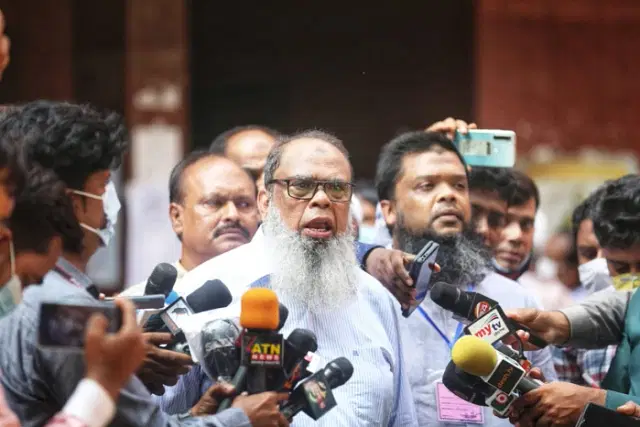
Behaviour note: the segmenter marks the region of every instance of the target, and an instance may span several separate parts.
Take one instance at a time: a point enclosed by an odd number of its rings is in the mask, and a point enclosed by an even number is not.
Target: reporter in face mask
[[[0,288],[0,318],[6,318],[22,300],[23,287],[40,282],[46,271],[52,268],[61,251],[61,235],[70,224],[61,213],[71,209],[63,184],[50,172],[32,167],[26,180],[20,162],[13,161],[20,154],[13,152],[14,144],[7,144],[7,139],[1,139],[0,146],[0,282],[5,284]],[[135,322],[134,307],[127,301],[116,302],[124,314],[122,327],[117,334],[106,334],[106,320],[99,317],[91,319],[86,339],[86,353],[87,369],[85,378],[80,383],[62,410],[47,422],[45,417],[40,424],[64,426],[104,426],[110,421],[115,410],[115,401],[120,389],[142,361],[144,353],[143,337]],[[20,426],[18,418],[9,408],[4,398],[3,387],[0,387],[0,426]],[[13,381],[20,375],[15,369],[16,363],[2,363],[2,384]],[[6,332],[9,326],[4,322],[0,322],[0,332]],[[127,359],[120,357],[125,350],[128,355]],[[5,353],[10,349],[3,347]]]

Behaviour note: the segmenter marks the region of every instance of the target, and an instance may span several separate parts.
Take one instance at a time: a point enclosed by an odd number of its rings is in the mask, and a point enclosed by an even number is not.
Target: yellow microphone
[[[247,291],[242,295],[241,302],[240,324],[243,328],[261,330],[277,330],[279,323],[279,304],[277,296],[272,290],[263,288],[255,288]]]
[[[527,373],[518,362],[498,352],[487,342],[474,336],[469,335],[460,338],[453,347],[451,354],[454,364],[468,374],[476,376],[495,388],[509,395],[515,390],[525,394],[541,385],[525,375]]]

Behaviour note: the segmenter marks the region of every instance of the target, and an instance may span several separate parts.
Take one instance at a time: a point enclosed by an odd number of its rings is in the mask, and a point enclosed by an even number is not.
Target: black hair
[[[581,223],[586,220],[592,219],[593,212],[596,206],[598,201],[604,192],[605,185],[599,187],[595,190],[577,206],[574,208],[571,219],[571,228],[574,236],[577,236]]]
[[[0,122],[0,134],[21,143],[28,161],[38,164],[44,168],[53,170],[68,188],[82,190],[88,177],[97,171],[118,168],[128,145],[128,135],[122,117],[116,113],[102,112],[88,105],[80,105],[63,102],[45,101],[40,100],[9,108],[3,113]]]
[[[182,203],[184,196],[182,186],[182,182],[185,171],[191,166],[206,158],[214,157],[221,158],[225,158],[218,154],[203,150],[197,150],[190,153],[182,159],[179,163],[175,165],[171,172],[169,182],[169,197],[170,203]],[[254,177],[246,169],[241,168],[247,175],[252,183],[253,183],[254,193],[257,193]]]
[[[227,145],[230,139],[241,133],[251,131],[259,131],[264,133],[275,139],[279,139],[283,136],[277,131],[268,127],[259,125],[245,125],[243,126],[238,126],[228,130],[218,135],[213,141],[210,146],[209,151],[216,154],[225,155]]]
[[[534,199],[536,212],[540,205],[540,199],[538,187],[530,177],[524,173],[515,169],[510,169],[509,172],[513,186],[512,196],[509,202],[509,206],[520,206],[526,204],[529,200]]]
[[[468,174],[466,163],[461,155],[451,140],[441,133],[437,132],[414,131],[401,134],[393,139],[384,146],[378,159],[375,182],[378,194],[379,200],[393,200],[395,190],[395,186],[401,175],[403,158],[407,155],[431,151],[448,151],[453,153],[458,157],[464,168],[466,174]]]
[[[16,253],[30,251],[45,255],[54,236],[60,236],[64,241],[68,240],[80,246],[68,248],[80,253],[82,246],[83,232],[75,217],[72,201],[67,195],[65,186],[52,171],[43,169],[36,166],[29,171],[24,189],[17,197],[14,211],[7,224],[13,235],[13,242]]]
[[[22,144],[20,144],[18,139],[11,135],[0,131],[0,169],[4,169],[8,172],[5,180],[2,184],[8,187],[17,195],[22,191],[26,182],[27,172],[25,153]],[[0,112],[0,124],[4,121],[6,115],[7,115],[16,107],[9,106],[3,108]]]
[[[337,148],[348,160],[349,158],[349,153],[342,141],[333,135],[323,131],[317,130],[307,130],[288,136],[283,136],[279,139],[271,150],[267,158],[264,169],[264,178],[265,188],[269,185],[274,178],[276,170],[278,169],[286,145],[296,140],[303,139],[314,139],[324,141]]]
[[[356,183],[357,193],[361,198],[373,205],[376,206],[378,202],[378,197],[377,192],[374,183],[368,180],[358,180]]]
[[[499,199],[507,203],[511,202],[515,188],[515,183],[512,179],[509,169],[505,168],[479,167],[473,166],[469,173],[469,187],[470,191],[477,190],[492,192],[497,193]]]
[[[593,211],[592,219],[595,234],[602,248],[625,249],[640,245],[640,175],[627,175],[622,178],[605,183],[600,196]]]

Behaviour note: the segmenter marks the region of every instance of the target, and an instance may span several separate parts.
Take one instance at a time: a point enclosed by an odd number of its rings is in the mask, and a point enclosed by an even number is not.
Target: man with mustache
[[[249,287],[269,287],[275,291],[280,301],[289,308],[289,316],[281,332],[286,337],[295,327],[308,329],[316,333],[319,350],[315,353],[327,361],[343,356],[350,360],[355,370],[348,383],[333,391],[339,405],[316,422],[303,415],[296,416],[293,426],[418,426],[406,375],[400,330],[400,306],[378,282],[359,268],[354,248],[354,238],[350,229],[349,206],[353,191],[352,170],[347,151],[341,141],[330,135],[315,130],[280,139],[269,155],[265,167],[265,188],[259,192],[258,205],[264,222],[251,242],[209,261],[186,275],[175,291],[185,295],[202,284],[202,277],[216,277],[223,281],[237,300]],[[179,386],[190,399],[181,407],[174,407],[171,411],[183,411],[198,397],[189,383],[192,372],[181,378]]]
[[[191,153],[176,165],[172,171],[169,182],[170,202],[169,214],[173,229],[181,243],[181,257],[174,264],[178,273],[176,285],[186,272],[215,257],[250,241],[258,227],[260,218],[256,202],[256,186],[251,175],[231,160],[217,154],[202,151]],[[140,295],[144,293],[145,282],[127,289],[122,295]]]
[[[471,215],[467,169],[464,160],[450,140],[441,133],[420,131],[402,134],[388,143],[383,149],[378,161],[376,184],[386,223],[392,231],[393,248],[416,254],[430,239],[440,244],[437,261],[442,271],[433,274],[433,282],[443,282],[466,291],[474,290],[499,302],[504,307],[538,307],[534,298],[517,283],[491,272],[490,255],[470,226]],[[490,410],[471,406],[454,413],[446,410],[448,404],[444,397],[448,393],[441,382],[443,372],[450,360],[450,349],[462,333],[462,325],[447,312],[427,297],[416,311],[403,322],[405,338],[412,346],[412,353],[406,360],[420,426],[444,426],[448,423],[481,424],[492,426],[509,426],[508,421],[494,417]],[[548,378],[556,378],[549,349],[527,355],[535,366],[541,368]],[[413,290],[397,286],[390,289],[401,302],[408,303],[414,298]],[[472,421],[466,416],[473,412]]]

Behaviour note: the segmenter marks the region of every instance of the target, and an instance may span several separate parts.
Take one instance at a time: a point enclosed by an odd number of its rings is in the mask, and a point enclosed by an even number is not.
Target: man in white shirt
[[[376,179],[381,206],[387,224],[392,230],[393,248],[416,254],[430,239],[440,244],[437,261],[442,271],[433,275],[432,282],[443,282],[460,288],[465,291],[472,290],[483,294],[499,302],[504,308],[517,307],[539,307],[534,297],[517,283],[492,272],[490,262],[491,254],[470,227],[471,214],[467,170],[465,162],[451,141],[441,133],[419,131],[400,135],[385,146],[379,158]],[[404,336],[413,348],[407,363],[420,426],[444,426],[452,424],[507,426],[510,422],[493,416],[490,410],[465,404],[459,399],[459,410],[449,411],[450,399],[456,399],[441,383],[442,375],[450,359],[450,349],[462,333],[461,324],[452,318],[452,314],[437,306],[428,296],[415,312],[403,322]],[[534,365],[542,369],[548,379],[556,378],[549,349],[527,355]],[[415,298],[415,290],[396,287],[389,289],[405,303]]]
[[[177,289],[178,293],[187,294],[202,284],[204,278],[218,277],[229,287],[236,301],[251,286],[271,287],[290,312],[282,331],[285,336],[295,328],[311,329],[317,336],[318,355],[327,361],[343,356],[348,358],[354,366],[354,374],[346,384],[334,391],[338,406],[315,423],[303,413],[295,416],[292,426],[417,426],[412,397],[409,392],[399,327],[400,306],[376,280],[361,270],[356,261],[353,236],[350,231],[349,205],[352,195],[352,171],[344,145],[333,136],[320,132],[310,131],[281,140],[269,155],[265,168],[265,189],[259,192],[258,203],[264,222],[251,243],[208,261],[185,276]],[[189,382],[190,373],[182,377],[178,386]],[[184,386],[183,393],[193,393],[192,388]]]

